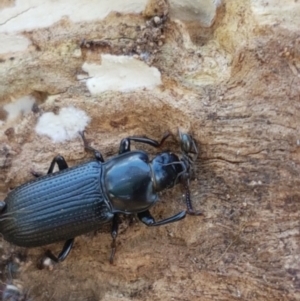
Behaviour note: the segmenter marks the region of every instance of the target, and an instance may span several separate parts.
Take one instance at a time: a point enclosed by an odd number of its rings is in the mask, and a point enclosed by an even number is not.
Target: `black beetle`
[[[62,156],[56,156],[49,167],[48,174],[24,184],[11,191],[4,201],[0,201],[0,230],[5,240],[23,247],[37,247],[60,241],[66,241],[60,254],[56,257],[49,251],[45,254],[56,262],[61,262],[67,257],[73,245],[76,236],[98,229],[102,224],[112,220],[112,227],[111,234],[113,239],[110,259],[112,263],[116,248],[116,240],[118,229],[119,214],[136,214],[141,221],[148,226],[159,226],[181,220],[187,215],[185,211],[157,222],[152,217],[148,209],[155,204],[158,198],[157,193],[178,183],[182,183],[185,189],[187,208],[187,213],[197,215],[202,213],[193,211],[188,184],[193,166],[192,154],[199,154],[192,136],[178,132],[183,154],[181,159],[173,153],[165,151],[158,154],[151,160],[146,152],[140,150],[130,151],[130,145],[131,141],[148,144],[154,147],[160,147],[171,134],[166,132],[160,142],[144,137],[128,137],[121,141],[118,155],[105,162],[100,152],[89,146],[83,133],[80,134],[84,142],[85,149],[93,152],[95,156],[94,160],[69,168],[66,162]],[[59,171],[53,173],[55,164],[59,166]]]

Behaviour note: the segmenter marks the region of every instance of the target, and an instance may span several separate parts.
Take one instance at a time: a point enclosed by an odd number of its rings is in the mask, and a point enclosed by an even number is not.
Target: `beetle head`
[[[176,155],[172,153],[168,152],[163,152],[158,154],[152,161],[152,169],[154,185],[155,190],[159,191],[170,188],[180,182],[185,184],[186,186],[193,173],[193,168],[194,160],[196,160],[198,154],[198,150],[196,144],[194,140],[189,134],[183,133],[179,131],[180,147],[181,145],[182,155],[181,159]]]
[[[194,139],[189,134],[183,133],[179,131],[179,135],[182,154],[181,160],[177,155],[169,152],[163,152],[159,154],[153,159],[151,163],[153,184],[154,186],[154,190],[158,192],[172,187],[178,183],[182,184],[185,190],[185,199],[187,207],[187,213],[194,215],[201,215],[202,213],[193,209],[192,203],[190,198],[189,181],[193,176],[194,172],[193,168],[194,162],[197,158],[198,154],[198,149]]]
[[[179,176],[184,170],[183,165],[178,156],[172,153],[168,152],[163,152],[158,154],[152,161],[152,175],[154,184],[154,188],[156,192],[173,187],[178,182]]]

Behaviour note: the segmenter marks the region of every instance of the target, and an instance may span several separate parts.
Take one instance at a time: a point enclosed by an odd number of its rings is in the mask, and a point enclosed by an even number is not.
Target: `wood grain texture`
[[[204,212],[204,217],[189,216],[183,221],[155,229],[124,219],[121,226],[114,266],[108,263],[111,239],[108,229],[76,239],[75,246],[67,260],[50,271],[38,271],[34,265],[45,249],[28,249],[26,262],[21,264],[19,279],[37,300],[216,300],[300,300],[299,212],[300,208],[300,75],[299,34],[278,24],[260,25],[251,11],[251,1],[227,0],[219,7],[214,26],[202,29],[196,22],[183,24],[170,19],[165,23],[163,44],[151,47],[151,62],[162,74],[162,86],[152,90],[139,90],[127,93],[107,92],[97,96],[91,96],[83,81],[77,79],[83,63],[99,61],[100,53],[128,54],[124,39],[113,39],[125,34],[134,49],[139,33],[135,28],[145,24],[144,16],[112,14],[102,21],[73,24],[68,20],[63,20],[49,28],[25,33],[32,40],[32,47],[22,54],[14,54],[14,60],[4,56],[0,65],[0,98],[3,104],[12,96],[17,97],[39,91],[44,95],[53,95],[47,100],[41,98],[37,110],[10,125],[14,130],[14,136],[0,135],[1,173],[0,189],[4,198],[9,187],[15,187],[30,179],[29,170],[46,171],[52,158],[58,153],[64,156],[70,167],[90,157],[84,153],[80,138],[66,143],[54,144],[47,137],[38,137],[33,130],[39,115],[44,111],[54,111],[71,104],[87,112],[92,120],[87,132],[88,139],[106,158],[117,153],[120,139],[130,135],[145,135],[158,140],[167,129],[176,134],[177,128],[191,133],[199,145],[200,153],[196,166],[196,180],[190,184],[194,206]],[[151,211],[156,218],[168,216],[185,207],[179,187],[161,194],[160,201]],[[110,42],[87,49],[80,49],[80,40],[110,37]],[[7,257],[12,247],[3,242],[1,252]],[[166,148],[179,151],[177,142],[169,141]],[[48,246],[54,251],[60,251],[61,245]],[[144,147],[149,153],[154,154],[156,150]]]

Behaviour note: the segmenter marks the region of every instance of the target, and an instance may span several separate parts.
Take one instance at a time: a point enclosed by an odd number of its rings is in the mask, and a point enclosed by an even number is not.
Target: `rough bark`
[[[155,15],[148,6],[144,14],[128,14],[112,13],[102,20],[74,22],[65,17],[49,27],[22,32],[31,42],[26,50],[14,53],[3,53],[0,58],[0,98],[3,105],[12,99],[32,94],[37,101],[33,111],[15,120],[7,120],[7,113],[2,108],[0,117],[3,121],[0,134],[1,174],[0,188],[3,199],[9,189],[31,179],[30,170],[46,171],[53,156],[60,152],[71,166],[90,157],[84,151],[80,139],[55,144],[47,137],[37,135],[34,130],[38,117],[44,112],[56,111],[70,104],[85,111],[92,118],[86,134],[94,147],[100,150],[106,158],[116,153],[121,139],[129,135],[146,135],[158,140],[167,129],[175,133],[178,127],[193,134],[200,148],[200,155],[196,165],[196,180],[190,184],[195,207],[204,211],[204,217],[189,216],[181,222],[156,229],[149,229],[137,222],[129,223],[128,219],[123,220],[118,240],[118,248],[114,265],[109,264],[108,259],[111,239],[108,228],[76,239],[75,247],[67,260],[50,271],[36,269],[36,263],[47,247],[23,250],[1,241],[3,274],[2,281],[8,281],[6,259],[11,255],[26,254],[26,259],[20,263],[13,260],[14,264],[19,266],[19,273],[14,276],[14,283],[20,283],[35,300],[288,300],[300,299],[300,256],[299,252],[300,168],[300,101],[300,65],[299,34],[291,17],[299,8],[298,2],[271,1],[266,7],[258,1],[243,1],[227,0],[218,8],[213,25],[204,27],[193,19],[182,23],[174,18],[163,23],[164,37],[156,36],[156,26],[148,27],[144,23]],[[161,86],[151,89],[138,89],[130,92],[108,91],[93,96],[84,82],[76,77],[85,75],[81,68],[84,62],[99,62],[100,54],[128,55],[135,52],[138,57],[140,48],[149,54],[145,62],[161,71]],[[184,208],[180,188],[161,193],[160,202],[152,209],[155,216],[167,216]],[[54,251],[60,251],[61,244],[48,246]],[[176,143],[171,141],[168,146],[176,150]],[[146,44],[140,44],[138,40],[146,37]],[[156,150],[144,148],[154,155]],[[164,14],[168,8],[159,6]],[[99,41],[93,44],[89,40]]]

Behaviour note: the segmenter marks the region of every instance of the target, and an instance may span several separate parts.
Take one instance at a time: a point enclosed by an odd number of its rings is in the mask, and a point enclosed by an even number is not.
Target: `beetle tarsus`
[[[30,171],[31,175],[32,175],[37,178],[43,176],[44,174],[40,172],[34,171],[36,170],[31,169]]]
[[[40,269],[44,268],[44,262],[46,258],[49,258],[56,263],[58,263],[64,261],[69,254],[73,246],[74,242],[74,238],[67,240],[64,245],[62,250],[57,257],[49,250],[48,249],[45,253],[45,257],[41,260]]]
[[[97,161],[102,162],[104,162],[104,159],[101,153],[97,150],[89,145],[89,144],[85,137],[85,131],[80,131],[78,132],[82,139],[84,144],[84,149],[87,151],[93,152],[95,157]]]
[[[149,210],[148,210],[141,212],[137,214],[138,217],[141,222],[148,226],[152,226],[155,222],[155,220],[151,214],[150,214]]]
[[[152,216],[148,210],[146,210],[146,211],[138,213],[138,217],[142,223],[143,222],[145,225],[150,226],[158,226],[165,225],[171,223],[176,222],[182,219],[186,216],[186,212],[184,211],[180,212],[177,214],[168,218],[161,220],[157,222],[155,220]]]

